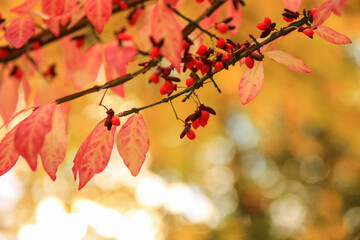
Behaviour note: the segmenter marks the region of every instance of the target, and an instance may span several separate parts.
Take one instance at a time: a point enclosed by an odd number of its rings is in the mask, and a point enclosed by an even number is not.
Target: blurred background
[[[69,144],[65,161],[59,168],[56,181],[52,182],[40,165],[36,172],[32,172],[24,160],[20,159],[14,168],[0,178],[0,239],[64,239],[179,240],[298,239],[321,240],[359,239],[360,235],[360,9],[360,1],[349,1],[342,16],[333,16],[324,24],[351,38],[354,43],[346,46],[338,46],[327,42],[316,36],[312,40],[300,33],[293,33],[278,43],[278,49],[289,52],[302,59],[314,72],[310,74],[296,73],[268,59],[264,59],[265,75],[264,87],[258,96],[246,106],[242,106],[238,94],[238,85],[244,69],[237,65],[216,75],[215,79],[222,91],[220,95],[210,84],[198,91],[199,98],[205,105],[210,106],[217,112],[217,116],[211,116],[207,127],[196,130],[197,138],[193,141],[178,138],[184,126],[181,121],[177,121],[170,105],[164,104],[142,112],[147,125],[150,139],[150,150],[144,165],[137,178],[132,177],[115,148],[107,168],[91,180],[81,191],[77,190],[78,182],[74,182],[71,170],[77,149],[97,123],[106,116],[104,109],[98,106],[102,92],[92,94],[71,103],[70,108],[68,132]],[[149,78],[153,72],[151,71],[125,84],[125,99],[110,92],[105,97],[104,104],[118,112],[145,105],[160,99],[159,85],[147,84]],[[240,30],[233,40],[244,43],[250,33],[259,35],[255,25],[267,15],[280,26],[286,26],[281,17],[283,6],[280,0],[268,1],[246,1],[247,6],[243,8],[243,20]],[[64,73],[61,65],[65,54],[57,42],[45,47],[41,66],[47,66],[56,62],[58,75],[51,83],[47,83],[35,73],[29,82],[38,89],[49,89],[51,98],[54,85],[65,86]],[[100,38],[104,43],[113,41],[113,30],[121,27],[127,14],[120,13],[111,18]],[[192,100],[182,103],[181,98],[172,102],[180,118],[185,118],[194,111],[196,106]],[[16,17],[8,11],[22,1],[0,1],[1,15],[6,18]],[[198,5],[189,1],[182,7],[185,15],[194,18],[198,13]],[[146,57],[139,57],[129,67],[129,71],[135,70],[137,63],[146,61]],[[311,9],[316,2],[304,0],[302,8]],[[21,95],[18,106],[19,111],[26,106]],[[6,133],[6,129],[0,129],[1,139]],[[137,28],[129,28],[130,32],[137,34]],[[212,43],[204,38],[206,45]],[[74,89],[66,89],[70,94]],[[17,63],[23,65],[20,58]]]

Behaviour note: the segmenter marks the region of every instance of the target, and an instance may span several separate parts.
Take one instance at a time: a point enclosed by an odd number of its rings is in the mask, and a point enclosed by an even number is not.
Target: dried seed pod
[[[268,28],[266,29],[261,33],[260,37],[263,38],[267,37],[271,32],[271,30],[272,29]]]
[[[192,122],[196,121],[201,115],[201,110],[199,110],[195,112],[191,119]]]
[[[214,109],[208,106],[202,105],[200,106],[202,110],[204,110],[213,115],[216,115],[216,113]]]
[[[250,57],[254,59],[254,60],[261,61],[263,60],[263,57],[253,52],[249,54]]]

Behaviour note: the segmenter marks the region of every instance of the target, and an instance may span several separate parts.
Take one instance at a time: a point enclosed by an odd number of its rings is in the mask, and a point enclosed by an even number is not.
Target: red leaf
[[[172,7],[176,7],[176,5],[178,2],[178,0],[164,0],[165,3],[171,5]]]
[[[201,27],[205,28],[206,29],[215,24],[218,20],[221,14],[221,12],[222,8],[219,8],[209,16],[206,16],[200,23]],[[205,12],[211,5],[208,1],[204,1],[203,4],[203,8],[201,12]]]
[[[85,13],[90,22],[93,24],[99,34],[102,32],[105,24],[108,20],[111,15],[112,11],[112,0],[86,0],[84,8],[85,9]]]
[[[67,140],[65,123],[63,113],[60,106],[57,106],[54,112],[52,123],[51,131],[46,135],[43,145],[39,153],[41,158],[43,167],[53,181],[57,180],[56,179],[56,174],[58,167],[63,161],[65,157],[67,146]]]
[[[151,34],[155,40],[159,42],[163,38],[165,40],[164,44],[161,48],[161,55],[165,57],[170,63],[172,63],[176,70],[180,73],[181,54],[182,46],[182,32],[173,12],[167,7],[163,0],[159,0],[156,4],[153,14],[152,23],[152,29]]]
[[[131,116],[121,128],[118,134],[117,139],[117,148],[120,155],[123,159],[125,164],[129,169],[131,173],[134,177],[137,176],[144,162],[147,152],[149,148],[149,140],[146,125],[144,120],[141,114],[135,114]]]
[[[112,127],[111,131],[108,131],[104,124],[104,120],[100,122],[81,145],[75,157],[74,161],[73,172],[75,180],[78,172],[79,178],[79,190],[83,188],[87,183],[94,175],[103,171],[107,165],[109,161],[114,142],[115,126]]]
[[[229,24],[235,27],[235,29],[231,30],[231,32],[232,36],[236,36],[235,35],[238,31],[242,21],[242,8],[239,3],[238,5],[238,9],[235,9],[232,0],[228,0],[227,4],[226,15],[227,17],[231,17],[233,18],[231,22]]]
[[[16,152],[14,142],[15,132],[16,132],[19,125],[16,125],[11,131],[7,133],[5,137],[1,140],[0,145],[0,176],[4,174],[10,170],[16,163],[20,155]]]
[[[302,0],[282,0],[283,3],[285,7],[286,8],[295,12],[299,10],[300,6],[301,6]]]
[[[81,5],[82,4],[77,4],[77,0],[66,0],[64,6],[63,14],[63,18],[60,22],[62,26],[65,26],[70,22],[71,16],[74,12],[78,10]]]
[[[8,42],[16,48],[20,48],[21,47],[34,35],[35,31],[35,24],[34,20],[30,17],[21,17],[14,19],[7,27],[5,31],[5,37]]]
[[[246,68],[241,80],[240,79],[239,92],[240,98],[243,105],[247,104],[248,103],[254,99],[258,94],[262,88],[264,79],[263,61],[255,61],[254,67],[251,69]]]
[[[328,19],[332,12],[332,0],[329,0],[320,5],[318,9],[314,15],[314,20],[312,28],[313,29],[318,26],[319,26],[325,22]]]
[[[137,49],[135,45],[131,42],[126,46],[121,46],[121,48],[117,42],[111,42],[106,46],[104,51],[106,63],[113,66],[116,70],[118,75],[122,75],[126,73],[126,68],[129,62],[132,61],[137,54]]]
[[[264,53],[264,55],[270,57],[272,60],[284,65],[291,70],[294,71],[302,73],[310,73],[313,71],[308,67],[307,67],[305,63],[300,59],[294,56],[289,53],[278,50],[273,50],[275,51],[271,51]]]
[[[5,74],[2,80],[2,82],[0,86],[0,94],[1,98],[0,107],[0,113],[2,118],[4,122],[6,122],[11,118],[14,113],[15,112],[18,100],[18,91],[20,83],[20,80],[17,79],[12,77],[8,76],[8,74]]]
[[[341,15],[343,12],[345,7],[345,3],[349,0],[333,0],[332,7],[332,11],[337,15]]]
[[[348,44],[352,43],[351,39],[344,35],[339,33],[332,29],[324,26],[319,26],[315,31],[315,33],[319,35],[320,37],[329,42],[336,44]]]
[[[56,104],[52,103],[47,105],[42,106],[32,112],[32,114],[20,123],[18,129],[15,134],[15,147],[17,152],[26,159],[31,169],[35,171],[37,164],[37,156],[41,149],[43,145],[46,134],[51,131],[51,127],[53,114]]]
[[[62,15],[64,11],[65,1],[66,0],[42,0],[42,12],[47,15],[51,17]],[[59,36],[60,32],[60,30],[59,21],[54,20],[50,18],[49,20],[44,20],[44,23],[47,24],[47,25],[49,29],[55,36]]]
[[[10,10],[11,12],[19,14],[25,14],[27,13],[34,8],[34,7],[38,1],[39,0],[26,0],[25,2],[18,6]]]

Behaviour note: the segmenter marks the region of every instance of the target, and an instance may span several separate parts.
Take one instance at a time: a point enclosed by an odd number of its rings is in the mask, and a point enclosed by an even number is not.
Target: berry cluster
[[[108,115],[106,119],[105,118],[104,126],[110,131],[112,127],[112,125],[119,126],[120,124],[120,118],[116,115],[114,115],[114,113],[113,109],[110,109],[106,111],[107,115]]]
[[[210,107],[201,104],[194,113],[190,114],[185,120],[185,126],[183,131],[181,132],[180,136],[181,140],[185,135],[186,134],[189,139],[192,140],[196,138],[196,136],[195,132],[191,129],[191,127],[196,130],[199,126],[205,127],[207,124],[210,117],[210,114],[215,115],[216,115],[216,112]]]

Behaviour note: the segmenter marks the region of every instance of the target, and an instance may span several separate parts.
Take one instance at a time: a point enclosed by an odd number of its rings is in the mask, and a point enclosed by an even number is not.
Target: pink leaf
[[[18,100],[18,91],[20,83],[20,80],[17,79],[13,77],[9,77],[7,73],[3,78],[0,87],[0,94],[1,98],[0,107],[0,113],[2,118],[4,122],[7,122],[12,116],[15,112]]]
[[[116,78],[118,75],[116,72],[115,68],[110,64],[105,64],[104,69],[105,73],[105,77],[107,82],[112,80]],[[115,87],[109,88],[118,95],[123,98],[125,98],[124,84],[121,84]]]
[[[15,134],[15,147],[17,152],[26,159],[31,169],[35,171],[37,164],[37,156],[41,149],[43,145],[46,134],[50,132],[52,123],[53,112],[57,104],[54,103],[46,105],[40,107],[31,113],[32,114],[20,123],[18,129]]]
[[[117,139],[117,148],[120,155],[123,159],[125,164],[129,169],[131,173],[134,177],[137,176],[144,162],[147,152],[149,148],[149,140],[146,125],[144,120],[141,114],[135,114],[131,116],[121,128],[118,134]]]
[[[256,61],[252,69],[250,69],[246,68],[239,85],[239,93],[242,104],[245,105],[254,99],[258,94],[262,88],[264,79],[263,61]]]
[[[232,36],[236,36],[235,35],[238,31],[242,21],[242,8],[240,4],[238,4],[238,9],[236,9],[235,10],[234,5],[232,0],[228,0],[227,4],[226,15],[228,17],[232,17],[232,21],[229,24],[235,27],[235,29],[231,30],[231,31]]]
[[[283,3],[285,7],[286,8],[295,12],[299,10],[300,6],[301,6],[302,0],[282,0]]]
[[[60,106],[57,106],[54,112],[52,123],[51,131],[46,135],[43,145],[39,153],[41,158],[43,167],[53,181],[57,180],[56,179],[56,174],[58,167],[63,161],[65,157],[67,146],[67,140],[65,123],[63,114]]]
[[[42,0],[42,12],[47,15],[51,17],[62,15],[64,11],[65,1],[66,0]],[[49,29],[55,36],[59,36],[60,32],[60,30],[59,21],[55,20],[54,20],[50,18],[49,20],[44,20],[44,23],[47,24],[47,25]]]
[[[131,42],[126,46],[119,46],[118,42],[112,42],[108,44],[107,45],[104,51],[106,63],[112,65],[116,70],[118,75],[124,75],[126,72],[126,68],[129,62],[132,61],[137,54],[137,49],[135,45]]]
[[[275,51],[271,51],[264,53],[264,55],[271,58],[272,60],[284,65],[291,70],[294,71],[302,73],[310,73],[313,71],[308,67],[307,67],[305,63],[300,59],[288,53],[278,50],[273,50]]]
[[[73,172],[75,180],[78,172],[79,178],[79,190],[83,188],[87,183],[94,175],[103,171],[107,165],[109,161],[114,142],[115,126],[112,127],[111,131],[108,131],[104,124],[104,120],[100,122],[81,145],[75,157],[74,161]]]
[[[85,9],[85,13],[90,22],[93,24],[99,34],[102,32],[105,24],[108,20],[111,15],[112,11],[112,0],[86,0],[84,8]]]
[[[173,12],[167,7],[163,0],[159,0],[156,4],[153,14],[152,23],[152,30],[151,34],[155,40],[159,42],[162,38],[165,40],[164,44],[161,48],[161,54],[171,63],[172,63],[176,70],[180,73],[181,54],[182,46],[182,32]]]
[[[0,176],[4,174],[10,170],[16,163],[20,155],[16,152],[14,142],[15,132],[17,131],[18,125],[17,125],[9,132],[6,135],[1,141],[0,144]]]
[[[60,22],[62,26],[66,26],[70,21],[71,17],[71,15],[75,12],[80,8],[81,4],[77,4],[77,0],[66,0],[64,5],[63,18]]]
[[[343,12],[345,7],[345,3],[349,0],[333,0],[332,9],[333,13],[335,13],[337,15],[341,15]]]
[[[332,0],[329,0],[320,5],[318,9],[314,15],[314,20],[312,28],[313,29],[318,26],[319,26],[325,22],[328,19],[332,12]]]
[[[20,48],[21,47],[34,35],[35,31],[35,24],[34,20],[30,17],[21,17],[14,19],[7,27],[5,31],[5,37],[8,42],[16,48]]]
[[[209,16],[204,18],[200,23],[201,27],[205,28],[206,29],[215,24],[218,20],[221,14],[221,12],[222,8],[218,8],[216,11]],[[203,4],[203,8],[201,12],[203,12],[207,10],[211,5],[208,1],[204,1]]]
[[[10,10],[11,12],[19,14],[25,14],[27,13],[34,8],[34,7],[38,1],[39,0],[26,0],[25,2],[18,6]]]
[[[315,33],[319,35],[320,37],[329,42],[336,44],[348,44],[352,43],[351,39],[344,35],[339,33],[332,29],[324,26],[319,26],[315,31]]]

